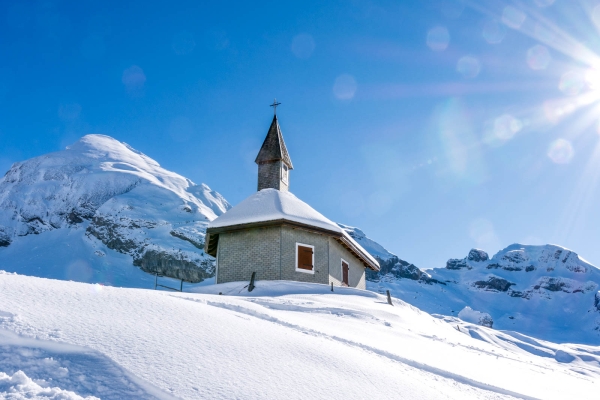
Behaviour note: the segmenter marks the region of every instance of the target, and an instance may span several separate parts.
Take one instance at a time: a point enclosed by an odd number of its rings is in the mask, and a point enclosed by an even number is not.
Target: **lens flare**
[[[600,26],[600,4],[598,5],[596,5],[593,10],[591,16],[592,21],[598,26]]]
[[[562,75],[559,85],[559,89],[564,93],[571,96],[576,95],[582,90],[585,85],[585,76],[581,72],[577,71],[568,71]]]
[[[494,124],[494,133],[497,138],[505,141],[510,139],[517,133],[521,130],[523,126],[522,122],[518,119],[509,114],[505,114],[495,119]]]
[[[352,75],[346,74],[342,74],[336,78],[333,88],[333,92],[336,98],[343,100],[351,100],[354,96],[357,89],[357,85],[356,81]]]
[[[593,90],[598,89],[600,88],[600,70],[595,68],[589,68],[585,73],[585,81],[589,88]]]
[[[463,77],[468,78],[472,78],[476,77],[479,73],[481,69],[481,65],[478,59],[472,56],[464,56],[458,60],[456,69]]]
[[[428,30],[426,42],[429,48],[435,51],[441,51],[445,50],[448,46],[450,41],[450,36],[448,30],[444,27],[439,26]]]
[[[548,149],[547,155],[554,163],[559,164],[566,164],[570,163],[574,155],[574,150],[571,142],[565,139],[560,138],[556,140],[551,143]]]
[[[574,102],[570,101],[556,100],[546,100],[543,105],[544,114],[549,122],[553,123],[557,123],[564,117],[570,114],[576,110],[577,106]]]
[[[505,26],[496,20],[488,20],[484,25],[482,33],[483,38],[490,44],[497,44],[501,42],[504,38],[506,34],[506,30]]]
[[[514,29],[519,29],[523,24],[526,18],[526,14],[522,11],[512,6],[506,6],[503,11],[502,18],[502,22],[508,26]]]
[[[549,64],[551,60],[551,56],[548,50],[545,46],[539,44],[530,48],[527,53],[527,63],[531,69],[536,70],[542,70],[546,68]]]

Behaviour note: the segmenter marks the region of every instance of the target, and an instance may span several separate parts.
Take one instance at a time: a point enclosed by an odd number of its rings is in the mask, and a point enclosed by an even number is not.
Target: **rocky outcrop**
[[[594,303],[594,305],[597,311],[600,311],[600,291],[595,294]]]
[[[482,289],[500,292],[507,292],[511,286],[515,285],[515,283],[512,283],[502,278],[491,276],[485,281],[477,281],[473,283],[473,286]]]
[[[470,307],[466,306],[459,312],[458,317],[464,321],[472,323],[491,328],[493,327],[493,320],[490,314],[474,310]]]
[[[446,264],[446,269],[455,270],[459,270],[464,268],[471,269],[481,263],[485,262],[489,260],[489,256],[485,251],[478,249],[471,249],[468,254],[464,259],[449,259]]]
[[[467,264],[466,259],[449,259],[446,264],[446,269],[454,270],[458,270],[463,268],[467,268],[471,269]]]
[[[592,281],[584,282],[580,282],[572,279],[561,277],[541,277],[533,287],[533,290],[538,290],[542,289],[551,292],[578,293],[587,293],[596,290],[599,285]]]
[[[7,231],[9,230],[5,227],[0,226],[0,247],[6,247],[10,245],[11,241],[11,237]]]
[[[144,271],[152,274],[156,274],[195,283],[204,281],[206,279],[214,276],[215,270],[214,262],[208,259],[200,259],[192,260],[188,259],[188,255],[183,253],[177,254],[154,250],[149,250],[144,252],[140,258],[134,259],[134,265],[138,266]]]
[[[478,249],[471,249],[467,257],[467,260],[475,262],[481,262],[489,260],[489,256],[488,255],[485,251]]]
[[[428,274],[412,264],[400,259],[396,256],[393,256],[385,260],[376,257],[380,265],[380,271],[373,271],[367,268],[367,280],[377,282],[383,279],[406,279],[418,281],[429,284],[440,284],[445,285],[445,283],[432,278]]]

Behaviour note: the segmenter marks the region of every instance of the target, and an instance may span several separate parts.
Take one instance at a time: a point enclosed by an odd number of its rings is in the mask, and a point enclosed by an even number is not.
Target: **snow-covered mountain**
[[[390,290],[392,294],[429,313],[463,317],[471,320],[479,314],[481,322],[503,330],[514,330],[550,341],[599,344],[600,338],[600,270],[578,256],[575,252],[556,245],[537,246],[514,244],[496,253],[491,259],[485,251],[474,249],[463,259],[449,259],[445,267],[422,270],[390,253],[384,259],[379,244],[375,248],[382,268],[380,272],[368,276],[367,288],[379,292]],[[369,251],[372,240],[366,238],[358,241]]]
[[[204,230],[208,222],[231,207],[222,196],[204,184],[198,185],[178,174],[165,170],[157,162],[126,144],[104,135],[87,135],[65,150],[45,155],[14,164],[0,181],[0,264],[3,269],[27,274],[123,286],[147,287],[154,277],[139,270],[197,282],[210,278],[214,271],[213,258],[203,253]]]

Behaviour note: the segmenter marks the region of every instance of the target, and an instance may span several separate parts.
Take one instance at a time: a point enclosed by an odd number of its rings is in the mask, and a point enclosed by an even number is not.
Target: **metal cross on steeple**
[[[275,98],[274,101],[274,103],[270,105],[270,106],[274,108],[274,115],[276,115],[276,110],[277,106],[281,104],[282,103],[277,102]]]

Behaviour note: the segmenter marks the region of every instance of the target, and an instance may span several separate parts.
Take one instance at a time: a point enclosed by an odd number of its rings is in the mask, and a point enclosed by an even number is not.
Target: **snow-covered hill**
[[[338,287],[333,294],[328,286],[277,281],[259,282],[253,293],[248,293],[244,283],[233,283],[196,288],[203,293],[175,293],[150,290],[109,287],[0,273],[0,398],[51,398],[74,399],[93,396],[104,399],[232,399],[298,399],[317,398],[340,399],[384,398],[393,399],[501,399],[505,398],[596,399],[600,374],[600,347],[563,345],[538,340],[513,332],[503,332],[463,322],[453,317],[436,318],[394,298],[394,307],[387,304],[385,297],[372,292]]]
[[[372,290],[382,292],[389,289],[394,295],[427,312],[455,316],[469,306],[473,311],[491,315],[494,328],[514,330],[550,341],[600,344],[600,270],[581,258],[573,251],[554,245],[535,246],[514,244],[500,251],[490,259],[485,251],[474,249],[463,259],[450,259],[445,268],[436,268],[422,271],[392,255],[382,263],[388,267],[375,275],[371,275],[366,287]],[[470,314],[466,309],[463,315]]]
[[[164,169],[155,161],[124,143],[103,135],[87,135],[65,150],[45,155],[14,164],[0,181],[0,266],[4,269],[33,275],[125,286],[148,287],[154,278],[143,271],[162,274],[195,282],[203,281],[213,275],[213,259],[202,251],[206,224],[231,207],[222,196],[205,185],[196,185],[188,179]]]

